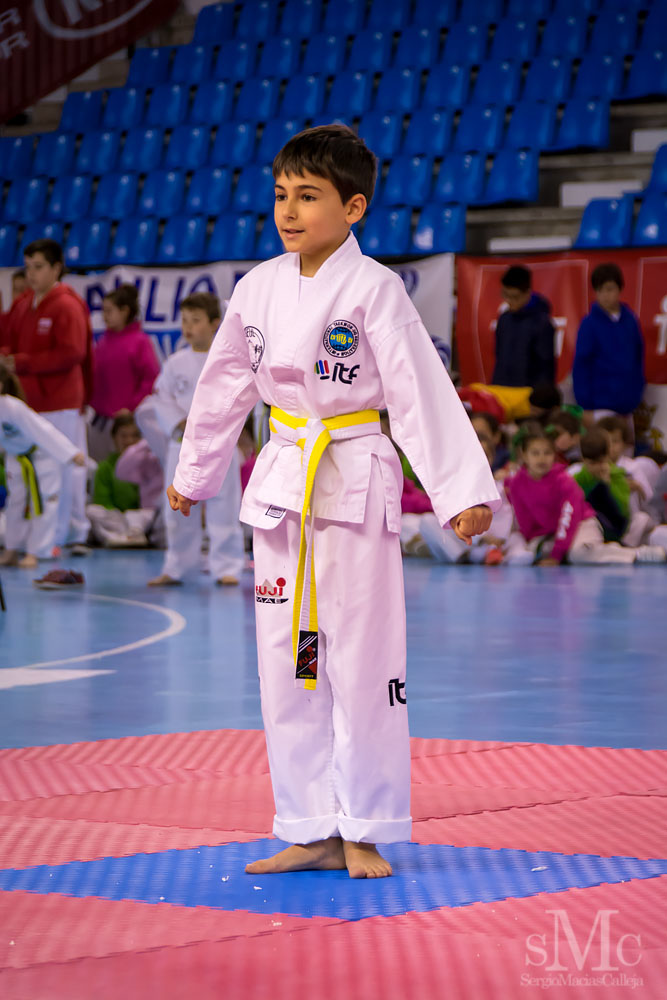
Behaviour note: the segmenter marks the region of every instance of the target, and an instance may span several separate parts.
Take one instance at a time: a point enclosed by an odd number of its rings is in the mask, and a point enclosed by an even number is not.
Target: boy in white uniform
[[[362,254],[350,227],[362,218],[375,186],[376,158],[348,127],[333,125],[307,130],[289,141],[274,161],[276,225],[288,252],[253,269],[238,282],[198,385],[169,497],[173,508],[188,514],[193,503],[213,494],[224,474],[246,415],[260,398],[272,404],[271,437],[259,456],[245,494],[240,518],[254,526],[257,634],[262,706],[276,808],[273,833],[293,846],[246,868],[252,874],[309,869],[347,868],[352,877],[390,876],[391,868],[374,845],[410,839],[410,758],[405,691],[405,611],[400,544],[402,471],[394,446],[380,430],[378,409],[387,407],[394,437],[430,495],[438,517],[464,539],[488,529],[499,499],[490,470],[474,431],[399,276]]]
[[[220,320],[220,303],[212,293],[195,293],[181,302],[182,331],[188,346],[170,356],[156,382],[152,398],[156,420],[168,439],[165,474],[165,482],[171,482],[177,465],[181,443],[197,382],[205,363]],[[219,585],[237,585],[244,565],[243,533],[239,518],[241,499],[240,464],[238,450],[234,447],[227,474],[206,503],[206,524],[209,537],[209,565],[211,573]],[[149,581],[149,586],[178,586],[186,574],[197,571],[201,567],[202,523],[200,515],[186,522],[175,515],[165,499],[165,522],[167,537],[167,549],[161,575]]]

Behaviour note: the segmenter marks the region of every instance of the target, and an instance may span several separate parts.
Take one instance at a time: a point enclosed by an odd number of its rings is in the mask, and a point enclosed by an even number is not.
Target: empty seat
[[[120,145],[120,133],[116,131],[93,131],[84,133],[76,158],[75,169],[76,173],[86,173],[97,175],[108,172],[114,169],[117,163]]]
[[[258,259],[267,259],[284,253],[284,248],[276,227],[274,220],[271,216],[267,216],[263,224],[257,240],[255,255]]]
[[[90,129],[98,129],[102,114],[103,90],[73,92],[68,94],[64,104],[59,127],[63,131],[70,131],[80,133],[84,133]]]
[[[513,60],[519,62],[527,61],[534,56],[537,42],[537,25],[535,20],[526,15],[521,17],[506,17],[498,24],[493,39],[491,51],[491,60]]]
[[[132,214],[135,210],[137,197],[138,179],[136,174],[130,173],[110,173],[102,176],[95,194],[91,214],[97,218],[121,219]]]
[[[667,245],[667,195],[661,192],[651,192],[643,199],[635,226],[632,241],[633,245],[641,246],[648,245]]]
[[[18,178],[11,182],[5,203],[3,215],[5,221],[30,222],[43,218],[46,201],[48,184],[46,177],[35,177],[33,178]]]
[[[128,133],[119,160],[119,169],[124,172],[133,171],[145,173],[158,167],[162,159],[164,143],[164,131],[159,128],[133,128]]]
[[[226,167],[204,167],[194,172],[186,197],[185,208],[186,212],[193,215],[199,214],[207,216],[216,216],[229,207],[231,196],[231,176],[230,169]]]
[[[534,202],[538,200],[538,152],[529,150],[502,150],[496,154],[480,204],[499,204],[509,202]]]
[[[584,52],[586,44],[587,21],[579,15],[564,15],[554,14],[548,19],[542,39],[541,50],[541,55],[578,57]]]
[[[67,173],[71,170],[73,162],[76,143],[74,133],[45,133],[39,137],[33,165],[33,174],[54,177]]]
[[[158,229],[158,220],[153,218],[136,219],[127,217],[120,222],[114,236],[109,257],[111,264],[127,264],[142,265],[154,263],[156,259],[156,252]]]
[[[193,39],[195,43],[216,44],[223,42],[232,36],[234,28],[235,8],[234,3],[223,2],[201,8],[197,18]]]
[[[154,90],[151,96],[145,120],[148,125],[172,128],[185,121],[188,112],[189,102],[189,86],[182,84],[168,83],[158,85]]]
[[[528,69],[525,80],[522,96],[523,100],[564,102],[570,95],[572,71],[572,62],[570,58],[554,56],[540,56],[533,60]]]
[[[286,0],[283,11],[279,29],[281,34],[295,38],[310,38],[318,32],[322,19],[322,0]]]
[[[637,36],[637,20],[635,11],[621,10],[609,10],[603,9],[597,14],[590,41],[590,51],[605,54],[625,54],[634,50]]]
[[[410,15],[411,0],[372,0],[367,22],[369,28],[385,30],[392,32],[399,32],[409,23]]]
[[[667,30],[667,6],[663,3],[656,2],[651,5],[645,4],[650,7],[646,20],[643,27],[641,42],[641,46],[650,48],[657,47],[664,47]]]
[[[254,164],[242,168],[233,197],[232,206],[238,212],[255,212],[259,214],[264,214],[273,211],[275,200],[275,186],[271,167]]]
[[[34,135],[25,135],[25,136],[0,138],[0,176],[7,179],[22,178],[31,175],[34,152]]]
[[[384,208],[375,208],[367,218],[360,241],[361,248],[364,253],[371,256],[402,256],[409,252],[411,240],[411,209],[407,208],[388,209]]]
[[[303,128],[303,122],[299,119],[273,119],[265,125],[256,153],[256,160],[260,163],[264,164],[272,161],[278,152],[285,144],[289,140]]]
[[[60,244],[63,244],[64,232],[63,222],[57,221],[40,221],[31,223],[26,226],[22,236],[21,242],[23,247],[38,239],[48,239],[53,240]]]
[[[600,0],[554,0],[554,5],[553,14],[560,16],[569,16],[573,15],[586,18],[595,13],[600,5]]]
[[[320,114],[324,106],[325,88],[325,77],[316,75],[298,75],[292,77],[287,83],[281,104],[280,113],[283,118],[313,118]]]
[[[297,72],[300,58],[300,45],[290,37],[274,37],[268,39],[264,45],[260,57],[258,69],[258,75],[264,77],[275,77],[281,79],[288,78]]]
[[[374,30],[366,30],[357,34],[353,42],[347,66],[348,70],[381,72],[389,66],[391,59],[392,37],[390,31]]]
[[[419,102],[421,82],[421,72],[407,68],[392,68],[383,73],[380,79],[375,99],[374,106],[376,110],[406,113],[417,107]]]
[[[241,81],[251,76],[254,72],[257,60],[257,43],[243,40],[227,40],[221,46],[214,66],[213,75],[216,80],[222,80]]]
[[[324,30],[328,32],[349,35],[355,34],[362,28],[365,14],[365,4],[355,0],[337,0],[337,2],[328,3],[325,16]]]
[[[278,4],[273,0],[243,0],[235,33],[237,38],[246,39],[267,39],[276,33],[277,24]]]
[[[160,218],[169,218],[181,210],[183,203],[185,191],[185,175],[182,171],[174,170],[155,170],[146,177],[139,199],[138,208],[138,214],[152,216]]]
[[[635,54],[625,89],[623,93],[623,98],[637,98],[655,96],[662,96],[667,94],[667,42],[663,42],[661,47],[653,49],[642,49]]]
[[[501,146],[504,121],[505,108],[496,107],[486,107],[470,104],[463,110],[454,141],[455,150],[465,152],[497,149]]]
[[[84,217],[87,213],[91,202],[92,179],[90,175],[60,176],[55,183],[49,199],[46,215],[49,219],[70,221]]]
[[[473,204],[478,201],[482,194],[485,176],[485,156],[478,154],[470,154],[450,153],[444,158],[434,185],[433,201],[441,203],[459,202],[465,204]]]
[[[415,69],[427,68],[435,64],[438,60],[439,40],[437,31],[431,28],[417,25],[413,25],[404,29],[401,33],[393,62],[394,67],[405,67]]]
[[[629,245],[632,227],[633,209],[633,198],[621,198],[619,199],[592,199],[584,209],[578,236],[574,244],[578,247],[620,247]]]
[[[232,113],[234,90],[233,83],[223,80],[207,81],[198,86],[189,115],[189,122],[194,125],[217,124],[230,118]]]
[[[508,0],[508,4],[506,14],[508,20],[517,19],[527,19],[532,18],[536,20],[545,20],[551,11],[552,5],[552,0]]]
[[[340,115],[350,118],[360,116],[370,108],[373,80],[372,74],[354,71],[344,71],[336,76],[327,103],[327,115]]]
[[[417,25],[423,25],[438,29],[456,22],[457,16],[458,0],[440,0],[435,4],[430,0],[416,0],[413,18],[413,22]]]
[[[242,85],[234,113],[236,119],[249,121],[264,122],[274,116],[277,104],[279,91],[279,82],[269,78],[252,78],[245,81]]]
[[[383,112],[373,111],[365,114],[361,119],[358,130],[360,135],[379,160],[391,159],[399,150],[402,137],[402,116]]]
[[[205,254],[206,232],[206,219],[202,216],[190,216],[178,215],[168,219],[159,243],[157,254],[157,262],[165,264],[174,263],[182,264],[203,261]]]
[[[488,44],[488,24],[481,23],[454,23],[448,30],[442,60],[446,64],[464,64],[469,66],[478,65],[484,61]]]
[[[521,68],[520,63],[506,61],[484,63],[481,67],[473,91],[472,100],[478,104],[513,104],[518,96]]]
[[[622,56],[602,54],[592,52],[584,55],[578,70],[573,92],[573,96],[585,98],[605,98],[611,100],[621,96],[624,69]]]
[[[465,222],[466,210],[464,204],[454,204],[444,205],[431,203],[425,206],[420,214],[414,233],[412,249],[416,253],[433,253],[460,252],[465,250]]]
[[[19,266],[22,262],[22,254],[20,254],[18,246],[18,227],[16,223],[0,222],[0,266],[5,267],[14,267]]]
[[[667,192],[667,144],[663,144],[659,148],[656,153],[652,168],[652,171],[647,190]]]
[[[172,83],[192,85],[197,84],[211,78],[214,54],[212,44],[194,43],[176,47],[174,59],[169,78]]]
[[[463,2],[461,6],[460,19],[463,22],[469,21],[473,22],[489,24],[497,24],[502,18],[504,12],[505,0],[475,0],[475,3]]]
[[[218,128],[210,157],[210,164],[215,165],[243,165],[252,160],[255,146],[256,130],[255,125],[245,122],[225,122]]]
[[[440,63],[430,70],[422,98],[422,107],[427,108],[461,108],[466,105],[468,97],[470,74],[470,67],[454,64],[446,64]]]
[[[130,86],[110,90],[103,117],[103,128],[110,129],[127,130],[139,124],[143,120],[145,100],[145,88]]]
[[[521,101],[516,106],[511,117],[504,144],[507,149],[547,149],[553,141],[556,121],[556,106],[545,102],[531,101]]]
[[[308,39],[302,69],[304,73],[320,73],[326,76],[336,75],[342,68],[345,60],[346,48],[346,40],[345,35],[318,34]]]
[[[421,205],[428,200],[432,183],[433,168],[432,159],[427,156],[408,156],[402,155],[397,157],[391,162],[382,193],[382,202],[387,205],[395,206],[402,205]]]
[[[110,242],[111,224],[109,220],[96,220],[82,219],[74,222],[71,227],[66,241],[64,253],[66,266],[72,268],[87,269],[104,268],[110,263]]]
[[[221,216],[217,219],[205,250],[205,259],[209,261],[240,260],[251,260],[255,244],[256,228],[256,215],[230,213]]]
[[[127,80],[127,85],[143,87],[154,87],[168,80],[170,63],[173,50],[170,46],[138,48],[132,57]]]
[[[210,143],[210,129],[206,126],[200,126],[180,125],[172,132],[164,159],[164,167],[171,169],[180,169],[191,171],[203,166],[208,162]]]
[[[403,144],[402,149],[403,154],[417,155],[422,154],[438,157],[442,157],[449,147],[451,142],[452,121],[451,112],[444,110],[419,109],[412,113]]]
[[[553,151],[580,148],[606,148],[609,144],[609,129],[610,111],[608,102],[601,100],[588,100],[581,98],[572,98],[567,102],[562,119],[558,128],[556,141],[548,148]]]

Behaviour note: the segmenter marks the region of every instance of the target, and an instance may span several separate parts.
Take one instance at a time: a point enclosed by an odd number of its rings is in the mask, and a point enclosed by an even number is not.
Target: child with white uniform
[[[5,551],[0,558],[0,565],[17,565],[22,568],[35,568],[40,559],[50,559],[58,555],[56,540],[58,512],[64,465],[71,462],[78,466],[85,466],[85,457],[69,439],[46,419],[26,404],[18,377],[0,363],[0,448],[6,452],[6,473],[8,496],[5,509],[6,521]]]
[[[171,482],[177,465],[182,439],[196,386],[220,321],[220,306],[217,297],[209,293],[195,293],[181,302],[182,331],[188,346],[170,356],[157,380],[152,400],[157,421],[168,439],[165,474],[166,482]],[[209,537],[209,568],[220,586],[238,584],[244,563],[244,546],[239,514],[241,500],[239,449],[233,448],[229,469],[218,489],[207,500],[205,511],[207,532]],[[174,513],[165,498],[165,523],[167,535],[167,549],[161,575],[149,581],[149,586],[178,586],[185,575],[200,568],[202,563],[202,521],[199,515],[186,522]]]
[[[260,453],[244,496],[241,517],[254,527],[257,635],[262,705],[276,809],[273,832],[291,845],[273,857],[246,866],[250,874],[345,867],[354,878],[388,876],[392,869],[374,845],[410,839],[410,759],[405,691],[405,607],[400,546],[402,473],[396,450],[380,429],[379,410],[387,408],[392,432],[430,496],[440,521],[465,539],[488,529],[499,497],[481,447],[439,357],[398,275],[362,254],[350,227],[362,218],[375,186],[376,160],[361,139],[343,125],[307,129],[290,140],[274,160],[275,222],[288,253],[257,266],[238,282],[199,381],[169,497],[173,509],[189,515],[193,503],[217,492],[247,415],[260,398],[271,404],[271,437]]]

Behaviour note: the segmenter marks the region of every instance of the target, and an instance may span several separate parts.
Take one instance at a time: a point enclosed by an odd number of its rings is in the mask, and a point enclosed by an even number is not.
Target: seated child
[[[581,461],[581,425],[578,419],[570,412],[562,410],[553,415],[548,426],[548,432],[553,436],[556,455],[556,461],[567,466]]]
[[[510,451],[506,443],[505,437],[498,421],[493,414],[486,412],[477,412],[473,411],[470,415],[470,419],[479,439],[484,444],[485,440],[489,440],[492,446],[494,456],[491,469],[494,473],[505,466],[510,459]]]
[[[639,510],[643,503],[651,498],[661,469],[654,460],[647,456],[631,457],[634,446],[633,436],[630,430],[627,419],[617,416],[608,416],[600,419],[596,426],[609,434],[610,447],[609,452],[611,462],[623,469],[628,475],[631,494],[630,499],[630,507],[633,512]]]
[[[93,537],[101,544],[107,547],[145,547],[148,543],[146,531],[154,516],[154,507],[142,508],[140,504],[140,495],[138,485],[118,477],[117,464],[125,451],[139,442],[140,434],[132,414],[116,417],[112,426],[112,438],[114,450],[107,459],[99,463],[94,479],[92,503],[87,506],[87,514],[90,520]]]

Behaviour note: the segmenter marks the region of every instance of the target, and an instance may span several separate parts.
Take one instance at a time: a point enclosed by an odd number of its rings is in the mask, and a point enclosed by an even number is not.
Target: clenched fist
[[[167,489],[167,496],[172,510],[179,511],[186,517],[190,515],[190,510],[192,506],[196,505],[198,501],[190,499],[177,492],[172,484]]]
[[[459,538],[466,542],[469,547],[472,543],[472,537],[476,535],[484,534],[489,530],[492,520],[492,513],[490,509],[483,505],[479,505],[470,508],[453,517],[450,522],[455,533]]]

